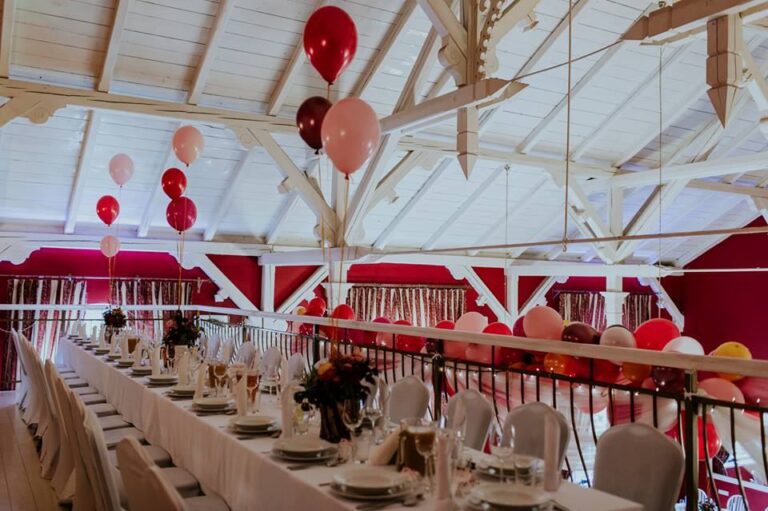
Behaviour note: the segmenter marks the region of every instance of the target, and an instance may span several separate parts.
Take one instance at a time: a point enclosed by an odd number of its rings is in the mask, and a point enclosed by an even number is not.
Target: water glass
[[[505,469],[510,466],[510,462],[515,458],[514,449],[514,428],[510,426],[510,431],[505,435],[501,428],[494,426],[491,430],[489,437],[489,441],[491,454],[495,457],[500,474],[499,475],[502,482],[508,482],[515,474],[508,474]]]

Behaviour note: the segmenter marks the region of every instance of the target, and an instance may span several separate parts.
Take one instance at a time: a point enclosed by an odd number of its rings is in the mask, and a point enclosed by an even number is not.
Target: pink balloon
[[[493,346],[471,343],[466,347],[465,354],[466,359],[472,361],[485,364],[490,364],[492,361],[492,352]]]
[[[109,173],[114,182],[119,186],[124,186],[131,178],[134,172],[134,165],[131,159],[128,155],[120,153],[112,157],[109,163]]]
[[[453,359],[465,359],[466,350],[471,344],[458,341],[444,341],[444,348],[443,350],[445,357]]]
[[[619,325],[614,325],[605,329],[600,338],[600,344],[604,346],[609,346],[629,348],[636,348],[636,341],[632,332],[623,326]]]
[[[546,306],[536,306],[529,311],[525,316],[523,322],[523,327],[527,337],[545,339],[560,340],[562,332],[564,328],[564,322],[562,317],[557,311],[550,307]]]
[[[105,235],[100,242],[100,248],[102,253],[108,258],[114,257],[118,253],[120,249],[120,243],[118,238],[112,235]]]
[[[187,125],[177,129],[173,136],[172,145],[175,154],[177,158],[188,166],[200,156],[204,149],[204,139],[202,134],[197,128]]]
[[[745,397],[742,391],[733,382],[720,378],[710,378],[699,382],[699,389],[703,390],[712,398],[724,401],[745,404]]]
[[[488,325],[488,319],[480,313],[475,311],[465,313],[459,317],[455,324],[455,330],[476,333],[481,333]]]
[[[690,337],[682,336],[671,340],[666,344],[662,350],[662,352],[668,352],[686,354],[705,356],[705,351],[701,344],[696,340]]]
[[[321,135],[325,152],[339,171],[346,175],[352,174],[360,168],[378,146],[381,134],[379,121],[375,112],[365,101],[355,97],[348,97],[337,102],[328,111],[324,118],[321,130]]]

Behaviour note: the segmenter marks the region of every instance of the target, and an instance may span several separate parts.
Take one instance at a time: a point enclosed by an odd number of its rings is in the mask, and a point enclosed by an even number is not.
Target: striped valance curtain
[[[465,312],[466,289],[462,288],[433,287],[425,286],[392,286],[356,285],[349,291],[348,303],[355,311],[358,319],[362,321],[370,321],[378,317],[385,317],[393,321],[404,319],[416,326],[429,327],[444,319],[455,320]]]
[[[601,332],[606,326],[604,297],[598,292],[565,292],[558,292],[557,301],[557,308],[565,320],[573,322],[582,322],[592,325]],[[631,293],[625,299],[623,311],[623,324],[632,331],[641,323],[653,318],[653,302],[656,295],[648,294],[639,294]]]

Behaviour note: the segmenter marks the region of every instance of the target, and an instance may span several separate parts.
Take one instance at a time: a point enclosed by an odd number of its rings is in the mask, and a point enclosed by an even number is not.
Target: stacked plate
[[[95,347],[94,353],[97,355],[103,355],[109,353],[110,349],[110,347],[106,347],[102,348],[97,347],[96,349]]]
[[[233,431],[237,433],[252,435],[269,434],[273,433],[279,430],[276,419],[275,418],[263,415],[254,415],[250,416],[236,417],[230,421],[230,425]]]
[[[148,366],[141,366],[137,367],[133,367],[131,373],[132,375],[137,376],[143,376],[148,375],[152,373],[152,368]]]
[[[178,383],[178,376],[170,374],[152,375],[150,374],[147,379],[151,386],[163,386],[174,385]]]
[[[486,483],[477,486],[473,489],[469,499],[468,508],[474,510],[486,510],[490,509],[516,511],[545,509],[551,501],[550,495],[545,492],[541,488],[509,484],[491,483]]]
[[[326,461],[336,456],[338,447],[322,439],[313,437],[299,436],[300,437],[284,438],[278,439],[273,445],[272,451],[274,456],[284,460],[296,462],[317,462]]]
[[[121,358],[121,355],[118,353],[112,353],[107,356],[108,360],[117,360]]]
[[[411,485],[407,476],[386,467],[361,466],[349,469],[335,475],[331,485],[331,491],[338,496],[355,500],[367,500],[371,501],[397,499],[404,497],[411,492]]]
[[[193,401],[192,409],[198,412],[215,414],[216,413],[228,412],[232,407],[232,402],[228,398],[214,397],[205,397]]]
[[[175,385],[169,390],[168,395],[174,398],[189,398],[193,396],[195,392],[195,387],[192,385]]]
[[[116,364],[118,368],[124,368],[131,367],[134,363],[133,359],[119,358],[121,359],[117,360],[117,364]]]
[[[486,477],[495,479],[508,478],[514,478],[515,466],[513,460],[510,460],[502,462],[498,460],[493,460],[488,462],[479,462],[476,467],[476,471],[481,475]]]

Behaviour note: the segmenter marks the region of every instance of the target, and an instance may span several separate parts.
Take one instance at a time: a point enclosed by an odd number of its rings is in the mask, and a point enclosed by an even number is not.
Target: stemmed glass
[[[352,459],[354,459],[356,446],[356,431],[361,425],[365,417],[364,411],[365,409],[365,399],[351,398],[343,401],[341,416],[343,422],[350,432],[352,447]]]
[[[224,362],[216,361],[214,364],[213,369],[216,386],[215,392],[217,397],[219,397],[221,393],[222,387],[222,379],[226,376],[227,372],[227,366]]]
[[[372,435],[372,442],[377,444],[379,426],[378,428],[378,423],[383,414],[379,384],[377,384],[372,386],[371,391],[365,402],[364,415],[371,425]]]
[[[515,432],[514,427],[510,425],[509,433],[505,435],[501,428],[496,426],[492,427],[489,437],[489,441],[491,453],[495,458],[497,462],[499,472],[499,476],[502,482],[507,482],[505,475],[505,470],[509,465],[514,456],[514,440]]]
[[[250,369],[246,371],[246,385],[248,393],[248,407],[251,412],[259,410],[258,399],[259,395],[258,391],[261,375],[260,371],[257,369]]]
[[[433,481],[434,473],[433,461],[435,452],[437,428],[435,423],[427,421],[420,421],[421,425],[409,426],[409,431],[413,436],[416,449],[419,455],[423,456],[425,467],[426,489],[430,495],[434,487]]]

